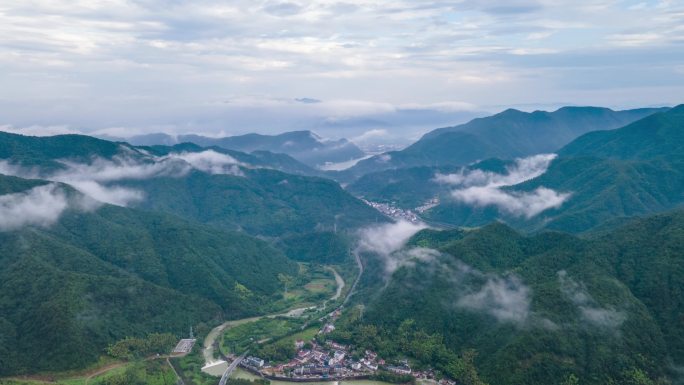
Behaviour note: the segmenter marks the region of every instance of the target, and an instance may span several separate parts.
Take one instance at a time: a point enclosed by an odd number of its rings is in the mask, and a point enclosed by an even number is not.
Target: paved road
[[[342,304],[342,306],[346,305],[350,298],[354,293],[359,282],[362,276],[364,271],[364,267],[361,260],[357,249],[351,252],[354,256],[359,270],[359,274],[357,276],[345,298]]]
[[[226,385],[227,380],[228,380],[232,373],[235,369],[246,356],[248,352],[249,351],[247,351],[233,361],[226,370],[222,376],[219,382],[219,385]]]
[[[300,308],[284,313],[273,314],[255,317],[239,320],[229,321],[213,329],[207,336],[204,341],[204,346],[203,353],[206,365],[214,361],[214,343],[226,328],[233,327],[244,323],[251,322],[264,318],[271,318],[284,315],[295,316],[300,313],[309,308]],[[347,303],[354,292],[364,270],[363,264],[357,251],[352,251],[359,269],[359,273],[344,300],[341,306],[343,306]],[[246,355],[247,351],[244,354],[232,362],[224,373],[218,385],[224,385],[234,370]],[[345,284],[341,276],[333,269],[338,287],[335,296],[329,300],[338,299]]]
[[[205,339],[204,342],[203,354],[205,362],[205,366],[215,362],[214,351],[214,344],[218,337],[228,328],[234,327],[245,323],[257,321],[262,318],[274,318],[279,316],[298,317],[302,315],[307,310],[315,308],[317,306],[311,306],[309,307],[297,308],[284,313],[278,313],[254,317],[238,320],[228,321],[212,329]],[[333,269],[338,287],[335,295],[327,301],[332,300],[336,300],[339,296],[345,284],[341,276]],[[357,263],[360,265],[361,273],[363,269],[357,255]],[[353,286],[345,300],[346,301],[353,290]],[[355,286],[358,281],[358,277],[354,285]]]

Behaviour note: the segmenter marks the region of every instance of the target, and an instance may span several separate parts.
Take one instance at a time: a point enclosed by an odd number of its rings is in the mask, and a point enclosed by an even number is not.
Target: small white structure
[[[181,339],[173,350],[171,355],[176,355],[180,356],[182,355],[186,355],[191,352],[196,341],[196,339]]]
[[[251,356],[249,356],[243,361],[245,365],[257,368],[261,368],[264,366],[265,362],[264,360],[257,357]]]

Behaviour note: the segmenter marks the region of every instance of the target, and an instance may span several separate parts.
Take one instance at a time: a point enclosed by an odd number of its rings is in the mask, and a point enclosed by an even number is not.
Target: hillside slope
[[[155,134],[129,138],[130,142],[137,145],[171,145],[177,143],[190,142],[205,147],[216,147],[250,153],[257,151],[265,151],[286,154],[312,167],[325,164],[342,162],[363,157],[364,153],[355,145],[345,139],[335,140],[326,140],[319,137],[311,131],[294,131],[275,135],[249,134],[220,138],[214,138],[197,135],[180,135],[174,138],[164,134]]]
[[[617,130],[592,132],[578,138],[560,150],[558,158],[552,161],[544,173],[530,180],[511,186],[499,188],[496,195],[521,204],[532,205],[536,203],[534,199],[525,202],[526,197],[542,199],[538,191],[550,191],[568,196],[556,207],[551,207],[529,218],[502,210],[502,204],[476,205],[454,199],[447,199],[426,214],[428,218],[453,224],[475,226],[484,224],[496,219],[501,219],[520,229],[534,230],[542,227],[574,232],[584,232],[614,219],[660,212],[684,205],[684,106],[678,106],[668,111],[652,115]]]
[[[642,109],[619,111],[594,107],[565,107],[553,112],[537,111],[530,113],[509,109],[489,117],[475,119],[462,125],[434,130],[424,136],[417,142],[403,150],[382,154],[360,162],[355,166],[339,175],[342,180],[354,179],[369,173],[390,169],[420,166],[465,165],[488,158],[511,159],[517,157],[524,157],[536,154],[554,152],[577,137],[590,131],[615,129],[665,109]]]
[[[232,318],[264,312],[280,289],[278,273],[297,275],[298,266],[264,242],[248,236],[192,223],[167,215],[107,205],[98,206],[67,186],[0,176],[0,185],[7,186],[0,197],[4,204],[10,200],[16,204],[13,213],[27,217],[41,215],[34,207],[48,201],[47,209],[53,209],[60,200],[67,203],[61,212],[49,222],[11,223],[12,218],[0,218],[0,335],[0,374],[79,368],[96,360],[107,343],[129,336],[140,336],[154,331],[184,333],[189,326],[212,319]],[[39,188],[52,185],[48,196]]]
[[[312,169],[286,155],[260,151],[250,154],[218,148],[205,148],[189,143],[169,147],[165,146],[139,147],[76,135],[48,137],[29,137],[3,133],[0,137],[0,173],[27,178],[38,178],[67,183],[99,200],[117,205],[162,211],[188,219],[236,230],[243,230],[254,235],[278,236],[287,234],[334,230],[338,226],[340,230],[351,229],[378,221],[386,221],[385,217],[345,191],[335,181],[303,175],[316,173]]]
[[[441,349],[457,354],[472,348],[478,352],[475,362],[482,379],[492,384],[560,384],[572,373],[584,384],[634,383],[638,377],[644,381],[677,375],[671,368],[684,362],[684,327],[681,322],[684,310],[681,292],[684,285],[684,212],[679,211],[635,221],[598,238],[585,240],[558,233],[545,233],[526,238],[502,224],[493,224],[474,231],[453,230],[448,232],[424,231],[416,235],[405,249],[386,257],[401,262],[375,297],[367,300],[363,316],[348,324],[337,336],[363,341],[364,347],[378,349],[383,356],[408,355],[419,362],[448,369],[448,363],[440,360],[450,355]],[[369,263],[377,257],[365,255]]]

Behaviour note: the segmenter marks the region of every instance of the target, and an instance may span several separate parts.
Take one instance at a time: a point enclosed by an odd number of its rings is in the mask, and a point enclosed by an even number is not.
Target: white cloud
[[[382,154],[374,158],[380,163],[388,163],[390,160],[391,162],[392,156],[389,154]]]
[[[55,184],[48,184],[41,186],[35,187],[25,192],[16,193],[12,194],[0,195],[0,231],[10,231],[18,229],[25,226],[37,226],[46,227],[51,225],[57,221],[62,213],[68,208],[68,200],[64,191]]]
[[[82,132],[79,131],[64,125],[58,126],[46,126],[34,125],[20,128],[9,125],[0,125],[0,131],[23,135],[32,136],[49,136],[69,134],[79,134]]]
[[[561,292],[574,304],[577,306],[583,319],[587,322],[593,325],[613,329],[619,327],[627,318],[626,314],[611,307],[601,307],[589,293],[585,285],[577,282],[570,277],[564,269],[557,273]]]
[[[501,322],[510,322],[522,325],[525,324],[530,316],[530,290],[520,279],[512,275],[503,277],[495,276],[489,277],[486,282],[478,291],[467,294],[459,298],[456,302],[456,306],[491,315]]]
[[[80,192],[101,202],[119,206],[129,206],[130,204],[137,203],[143,200],[145,196],[143,192],[135,189],[112,185],[105,185],[92,180],[81,180],[64,178],[63,182],[69,184]]]
[[[89,163],[78,163],[70,161],[61,161],[66,166],[65,170],[57,172],[49,177],[61,181],[67,182],[75,180],[79,181],[84,180],[102,182],[108,182],[128,179],[131,180],[138,180],[164,176],[170,176],[179,177],[185,175],[192,168],[185,162],[174,161],[175,157],[171,156],[157,159],[136,159],[126,156],[116,156],[111,160],[100,158],[95,158]]]
[[[569,197],[570,193],[559,193],[548,188],[540,187],[530,192],[525,192],[505,191],[497,188],[483,187],[470,187],[464,189],[454,190],[451,195],[458,201],[468,204],[481,207],[494,205],[505,212],[517,216],[524,216],[529,219],[548,209],[560,207]]]
[[[0,73],[0,116],[15,127],[62,125],[96,130],[111,127],[124,127],[131,131],[146,131],[163,126],[174,132],[280,130],[303,126],[316,129],[311,110],[223,104],[231,98],[253,96],[289,99],[308,97],[331,101],[365,100],[316,106],[316,118],[349,117],[377,118],[377,114],[391,114],[403,108],[433,108],[443,113],[473,106],[526,104],[549,100],[587,104],[632,105],[678,101],[683,79],[672,75],[672,68],[682,63],[681,36],[682,12],[677,1],[633,11],[626,2],[551,2],[457,1],[429,2],[377,0],[340,2],[321,0],[292,4],[237,0],[228,4],[214,0],[198,2],[121,1],[85,2],[7,0],[0,7],[0,64],[4,70]],[[410,129],[418,132],[449,122],[433,117],[413,120]],[[347,135],[357,136],[375,126],[370,125]],[[592,83],[596,90],[581,89],[584,83]],[[406,115],[397,115],[391,123],[402,122]]]
[[[479,169],[470,170],[465,168],[454,174],[437,174],[434,179],[438,182],[458,186],[466,187],[477,186],[492,187],[512,186],[534,178],[541,175],[546,171],[552,160],[556,158],[557,154],[540,154],[528,157],[516,159],[513,165],[506,167],[507,174],[500,174],[488,171],[484,171]]]
[[[501,188],[508,186],[513,186],[542,175],[556,156],[555,154],[540,154],[529,157],[516,159],[514,165],[506,167],[508,173],[502,174],[476,169],[472,170],[465,168],[454,174],[436,174],[435,181],[452,185],[459,187],[451,191],[451,196],[457,201],[479,207],[494,205],[506,213],[517,216],[524,216],[529,219],[550,208],[558,208],[570,197],[571,193],[560,193],[544,187],[539,187],[532,191],[510,191]]]
[[[436,250],[421,248],[408,249],[393,253],[390,260],[398,267],[405,266],[414,266],[420,261],[423,268],[420,273],[425,282],[430,282],[439,276],[446,280],[451,286],[449,290],[446,306],[490,316],[502,323],[511,323],[519,327],[534,327],[553,328],[557,327],[553,322],[534,313],[531,309],[532,290],[516,275],[509,273],[503,274],[485,273],[451,256],[440,258],[442,254]]]
[[[360,238],[358,244],[361,251],[373,252],[379,254],[388,255],[395,251],[399,250],[415,233],[428,227],[423,224],[416,224],[406,221],[401,220],[394,223],[390,223],[363,229],[359,231]]]
[[[188,163],[195,169],[211,174],[221,174],[239,176],[245,176],[239,166],[248,166],[239,162],[231,156],[217,152],[213,150],[207,150],[200,152],[184,152],[175,154],[171,154],[167,157],[170,159],[180,159]]]
[[[0,173],[27,178],[39,178],[69,184],[81,192],[101,202],[121,206],[125,206],[142,201],[145,196],[141,190],[116,185],[116,182],[128,180],[140,180],[163,177],[183,177],[193,169],[212,174],[231,175],[245,177],[239,166],[247,166],[227,155],[210,150],[194,153],[187,152],[170,154],[162,157],[154,157],[139,153],[127,153],[128,151],[111,159],[95,158],[88,163],[80,163],[64,160],[60,162],[66,167],[62,170],[46,174],[37,168],[26,168],[12,164],[5,160],[0,160]]]
[[[402,220],[395,223],[391,223],[362,229],[358,231],[358,241],[357,246],[359,251],[374,253],[382,259],[385,266],[385,272],[389,275],[404,263],[407,259],[416,258],[421,258],[427,255],[420,250],[417,250],[412,253],[394,255],[392,254],[401,249],[411,237],[421,230],[428,227],[423,224],[416,224]]]
[[[360,143],[362,144],[370,140],[376,140],[376,139],[388,136],[389,134],[388,130],[384,129],[372,129],[367,131],[366,131],[360,135],[350,139],[353,142],[358,144]]]
[[[334,163],[327,163],[318,167],[318,169],[326,171],[340,171],[348,169],[352,167],[362,160],[368,159],[372,157],[372,155],[368,155],[363,157],[342,162]]]

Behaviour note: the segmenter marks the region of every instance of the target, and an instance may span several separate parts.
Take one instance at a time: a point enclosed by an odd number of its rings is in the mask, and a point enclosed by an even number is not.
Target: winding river
[[[317,307],[315,306],[296,308],[283,313],[277,313],[253,317],[237,320],[228,321],[212,329],[205,338],[202,352],[204,357],[205,365],[201,370],[205,373],[216,376],[221,376],[228,367],[228,362],[216,357],[214,346],[215,341],[219,338],[226,329],[238,326],[247,323],[256,321],[263,318],[274,318],[279,316],[296,317],[300,317],[305,311]],[[329,299],[324,302],[323,307],[329,301],[334,301],[339,299],[345,286],[345,281],[335,269],[331,267],[329,269],[333,272],[337,287],[335,294]],[[347,299],[351,293],[351,290],[347,295]]]
[[[228,367],[228,363],[214,357],[214,342],[226,329],[257,320],[268,317],[272,318],[279,316],[300,316],[306,310],[313,307],[300,308],[293,309],[287,312],[267,315],[225,322],[212,330],[205,339],[203,353],[205,361],[205,366],[202,370],[206,373],[219,377],[223,374]],[[353,380],[343,381],[323,381],[310,383],[307,385],[394,385],[383,381],[363,380]],[[346,295],[343,304],[346,304],[353,293],[360,279],[364,269],[360,257],[357,252],[353,252],[356,261],[359,268],[359,272],[351,288]],[[342,277],[332,268],[330,268],[334,274],[337,285],[337,289],[335,295],[325,302],[338,300],[341,296],[345,283]],[[239,368],[236,368],[233,372],[232,377],[252,380],[260,377]],[[294,382],[275,380],[270,380],[271,385],[301,385],[303,384]],[[422,385],[438,385],[434,382],[422,380],[418,382]]]

